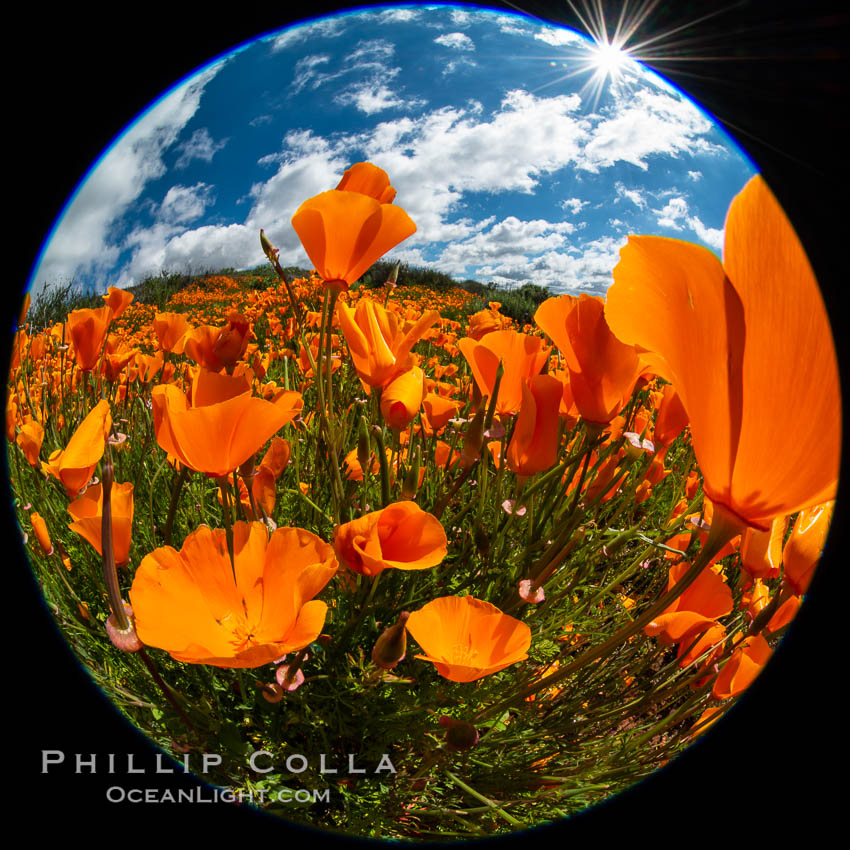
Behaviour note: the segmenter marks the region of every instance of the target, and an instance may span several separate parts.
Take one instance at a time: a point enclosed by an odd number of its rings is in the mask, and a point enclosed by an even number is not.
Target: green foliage
[[[33,332],[49,327],[60,322],[64,322],[71,311],[79,309],[102,307],[104,303],[103,298],[97,295],[84,293],[81,287],[73,282],[69,282],[63,285],[45,286],[32,301],[27,317]]]

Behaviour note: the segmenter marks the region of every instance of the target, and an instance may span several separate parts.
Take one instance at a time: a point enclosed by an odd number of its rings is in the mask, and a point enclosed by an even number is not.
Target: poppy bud
[[[266,236],[262,228],[260,231],[260,241],[263,252],[272,263],[276,262],[278,253],[278,251]]]
[[[483,404],[469,425],[464,440],[461,456],[461,462],[466,467],[470,466],[477,461],[480,454],[483,439],[484,423],[486,416],[486,410]]]
[[[410,613],[404,610],[400,616],[396,624],[386,629],[379,637],[372,651],[372,661],[380,668],[389,670],[393,668],[406,657],[406,634],[405,625]]]
[[[273,704],[279,702],[283,699],[284,691],[280,684],[273,682],[262,686],[261,691],[263,698],[268,702]]]
[[[414,498],[419,485],[420,463],[420,448],[418,444],[415,448],[413,461],[405,476],[402,489],[402,500],[410,500]]]
[[[38,513],[32,513],[31,519],[33,530],[43,553],[48,556],[53,553],[53,548],[45,521]]]
[[[442,716],[439,721],[441,725],[447,728],[445,739],[448,749],[455,751],[464,751],[470,749],[478,743],[479,738],[479,734],[477,730],[472,724],[458,720],[449,716]]]
[[[393,288],[395,288],[397,284],[398,274],[400,266],[400,261],[397,261],[395,265],[389,275],[386,282],[389,285]]]

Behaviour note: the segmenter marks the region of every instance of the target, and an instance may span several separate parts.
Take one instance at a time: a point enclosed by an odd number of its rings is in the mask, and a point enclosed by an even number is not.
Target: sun
[[[590,62],[600,77],[613,79],[619,77],[630,59],[628,52],[619,43],[603,41],[596,43],[593,49],[593,57]]]

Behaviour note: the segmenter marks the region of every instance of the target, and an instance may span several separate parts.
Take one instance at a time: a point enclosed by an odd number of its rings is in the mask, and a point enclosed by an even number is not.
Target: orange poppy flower
[[[786,527],[785,517],[774,519],[769,530],[763,531],[752,528],[746,529],[742,535],[740,551],[743,569],[754,578],[776,578],[779,574],[782,555],[782,543]]]
[[[78,367],[84,371],[90,371],[97,365],[110,323],[113,317],[112,309],[108,306],[97,309],[82,309],[73,311],[68,315],[67,323],[70,339],[73,344],[75,359]]]
[[[791,224],[760,176],[753,177],[732,203],[727,216],[723,265],[707,248],[662,237],[630,237],[613,272],[615,281],[608,293],[606,318],[620,340],[640,347],[656,372],[674,385],[688,414],[695,452],[709,497],[745,524],[767,530],[771,520],[829,500],[836,490],[841,436],[841,410],[836,357],[827,314],[812,270]]]
[[[222,327],[213,347],[213,352],[226,369],[231,370],[244,354],[248,346],[250,335],[250,326],[248,320],[237,311],[233,310],[228,315],[226,325]]]
[[[451,419],[456,417],[461,406],[459,402],[434,393],[429,391],[424,397],[422,403],[423,410],[422,421],[425,433],[429,435],[440,432],[448,423]]]
[[[559,411],[563,390],[562,383],[550,375],[538,375],[522,386],[523,400],[510,443],[507,449],[507,461],[511,470],[519,477],[527,477],[550,468],[557,462],[558,452]]]
[[[86,489],[84,493],[68,505],[68,512],[74,520],[68,527],[89,542],[98,553],[102,556],[102,534],[103,500],[102,484],[98,483]],[[133,483],[114,483],[111,492],[111,502],[114,556],[116,565],[120,566],[128,563],[131,539],[134,508]]]
[[[384,388],[381,395],[380,406],[383,417],[390,428],[399,431],[407,427],[419,411],[424,395],[424,373],[420,368],[415,367],[398,375]]]
[[[367,269],[387,252],[416,231],[416,225],[402,209],[391,204],[383,203],[357,191],[329,190],[305,201],[292,217],[292,224],[310,260],[326,285],[345,290],[365,273]]]
[[[194,377],[190,402],[177,386],[159,385],[153,388],[151,396],[157,442],[167,452],[189,468],[214,477],[227,475],[254,455],[265,442],[300,412],[303,402],[299,393],[284,393],[274,404],[252,396],[249,383],[244,376],[233,377],[200,369]]]
[[[673,385],[667,383],[663,389],[653,432],[653,439],[657,448],[670,446],[688,423],[687,413]]]
[[[155,314],[154,321],[154,329],[160,349],[164,351],[176,354],[183,353],[185,342],[184,336],[190,330],[190,326],[187,315],[183,313],[164,312]]]
[[[508,323],[503,315],[492,309],[485,309],[475,313],[469,318],[468,327],[468,336],[475,340],[479,340],[489,333],[503,329]]]
[[[33,420],[22,425],[20,430],[14,440],[23,452],[29,464],[34,467],[39,466],[39,454],[43,443],[44,435],[44,430],[39,422]]]
[[[605,320],[605,303],[603,299],[582,293],[579,297],[564,295],[548,299],[541,304],[534,316],[535,323],[553,340],[564,356],[568,367],[573,400],[583,419],[590,423],[606,425],[620,412],[631,396],[642,368],[634,346],[626,345],[614,336]]]
[[[772,655],[772,650],[763,636],[760,634],[744,639],[734,651],[719,673],[712,690],[712,697],[716,699],[727,699],[743,692],[756,678]]]
[[[480,342],[467,337],[458,341],[458,346],[468,363],[480,392],[488,397],[492,394],[499,362],[503,364],[504,372],[500,385],[495,412],[505,415],[517,412],[522,404],[524,382],[539,374],[548,360],[550,350],[541,338],[510,330],[489,332]]]
[[[526,658],[531,641],[531,631],[528,625],[506,614],[490,603],[468,596],[449,596],[437,598],[420,609],[410,614],[406,624],[407,629],[426,654],[414,657],[433,663],[440,675],[454,682],[470,682],[499,671]]]
[[[336,189],[364,194],[376,200],[381,204],[391,204],[396,196],[396,191],[390,184],[389,177],[385,171],[371,163],[365,162],[358,162],[345,171]]]
[[[135,299],[132,293],[110,286],[107,290],[107,294],[102,297],[108,307],[110,307],[113,313],[113,318],[117,318],[122,315],[131,302]]]
[[[265,524],[237,522],[233,527],[234,565],[232,569],[224,530],[202,526],[188,536],[179,552],[169,546],[158,548],[144,558],[136,572],[130,593],[137,634],[144,644],[161,648],[180,661],[232,668],[250,668],[272,663],[286,653],[304,648],[318,637],[326,619],[327,604],[314,598],[325,586],[339,568],[332,548],[310,532],[297,528],[279,528],[269,537]]]
[[[335,529],[333,545],[339,559],[353,571],[363,575],[373,576],[387,568],[410,570],[426,569],[441,564],[447,553],[447,537],[440,521],[411,501],[401,501],[339,526]]]
[[[796,520],[783,551],[784,578],[793,589],[796,595],[803,595],[807,590],[815,569],[820,558],[832,517],[834,506],[834,500],[829,502],[801,511]]]
[[[683,594],[644,628],[644,633],[650,636],[658,636],[661,643],[667,645],[683,642],[692,642],[697,635],[714,625],[716,619],[731,612],[733,608],[733,600],[731,591],[721,575],[712,569],[705,569]],[[670,567],[668,575],[667,589],[669,591],[691,566],[688,562],[683,561]]]
[[[75,495],[81,489],[87,485],[104,452],[106,441],[112,426],[112,421],[109,403],[105,400],[101,400],[84,419],[70,439],[64,450],[56,450],[51,454],[47,463],[42,462],[42,470],[60,480],[70,495]]]
[[[291,447],[288,441],[278,437],[274,437],[256,472],[252,482],[252,494],[258,505],[262,507],[267,516],[271,516],[276,500],[276,481],[288,464],[291,456]]]
[[[436,310],[428,310],[405,331],[397,315],[368,298],[362,298],[353,309],[339,301],[337,308],[339,324],[350,350],[355,369],[363,382],[372,387],[384,386],[397,374],[413,365],[409,360],[411,349],[419,341],[424,331],[441,318]]]

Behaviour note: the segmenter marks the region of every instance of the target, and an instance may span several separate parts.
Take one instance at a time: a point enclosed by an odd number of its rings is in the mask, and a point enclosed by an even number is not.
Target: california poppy
[[[89,542],[98,553],[102,555],[103,486],[99,483],[87,488],[85,492],[69,504],[67,509],[73,520],[68,527]],[[128,564],[134,511],[133,483],[114,483],[111,492],[111,503],[114,558],[117,566]]]
[[[396,196],[396,190],[391,186],[387,173],[382,169],[369,162],[358,162],[345,171],[336,189],[341,190],[361,193],[376,200],[381,204],[391,204]]]
[[[153,388],[151,396],[157,442],[167,452],[191,469],[216,477],[227,475],[254,455],[267,440],[297,415],[303,405],[300,394],[288,393],[273,404],[253,396],[245,376],[229,376],[200,369],[194,378],[190,400],[174,385],[159,385]]]
[[[24,453],[28,462],[32,466],[37,467],[39,463],[39,454],[43,443],[44,435],[44,430],[40,423],[35,420],[22,424],[20,431],[16,434],[15,441]]]
[[[470,682],[499,671],[526,658],[531,641],[531,631],[528,625],[506,614],[490,603],[468,596],[449,596],[438,598],[428,603],[421,609],[410,614],[406,624],[407,629],[426,654],[414,657],[433,663],[441,676],[456,682]]]
[[[305,201],[292,217],[292,224],[310,260],[326,285],[345,291],[375,262],[387,252],[416,231],[416,225],[402,209],[391,204],[381,203],[368,195],[355,191],[329,190]]]
[[[419,340],[425,330],[439,320],[439,313],[435,310],[426,311],[406,331],[398,316],[370,299],[363,297],[353,309],[339,301],[337,306],[340,328],[349,347],[355,368],[362,381],[372,387],[384,386],[397,374],[413,365],[409,360],[411,349]]]
[[[766,530],[771,520],[829,500],[837,489],[841,427],[837,364],[826,311],[811,268],[793,228],[760,176],[753,177],[731,204],[726,221],[723,264],[706,248],[676,240],[650,236],[630,237],[613,272],[615,282],[607,293],[606,317],[611,328],[623,342],[639,346],[646,361],[675,387],[688,414],[696,457],[704,477],[705,493],[740,522]]]
[[[309,531],[297,528],[278,528],[270,537],[265,524],[237,522],[233,527],[234,567],[229,557],[225,531],[202,526],[188,536],[179,552],[169,546],[158,548],[144,558],[136,572],[130,594],[137,634],[143,643],[163,649],[179,661],[234,668],[247,668],[270,664],[286,653],[304,648],[319,636],[326,616],[327,604],[312,598],[322,590],[339,567],[331,547]]]
[[[96,309],[82,309],[73,311],[68,315],[67,324],[70,338],[74,348],[74,354],[77,366],[84,371],[91,371],[98,363],[109,326],[113,317],[112,309],[108,306]]]
[[[381,395],[380,408],[385,421],[389,427],[397,431],[405,428],[419,412],[424,395],[424,373],[419,367],[413,368],[396,376],[384,389]]]
[[[74,495],[81,489],[87,485],[104,452],[106,441],[112,425],[112,419],[109,404],[106,400],[101,400],[82,421],[70,439],[64,450],[56,450],[50,455],[47,463],[42,462],[42,469],[60,480],[70,495]]]
[[[269,517],[274,509],[276,498],[276,481],[288,464],[291,456],[291,447],[288,441],[279,437],[274,437],[255,474],[251,484],[253,498]]]
[[[187,315],[183,313],[164,312],[155,314],[154,321],[154,329],[159,346],[164,351],[179,354],[183,352],[185,341],[184,337],[190,327]]]
[[[50,555],[53,553],[53,547],[46,524],[41,515],[36,512],[31,514],[30,518],[35,535],[43,554]]]
[[[441,564],[447,553],[447,537],[440,521],[411,501],[395,502],[382,510],[372,512],[336,528],[333,545],[339,559],[353,571],[364,575],[373,576],[387,568],[409,570],[426,569]]]
[[[103,298],[109,308],[110,307],[113,313],[113,318],[117,318],[124,313],[125,310],[134,299],[133,293],[112,286],[108,286],[107,293]]]
[[[524,381],[533,378],[541,372],[549,357],[550,349],[541,338],[511,330],[490,332],[479,341],[468,338],[460,339],[457,344],[469,365],[481,395],[492,396],[499,363],[503,364],[504,373],[500,383],[495,412],[502,414],[517,413],[522,403]]]
[[[557,462],[558,453],[559,411],[563,390],[562,383],[550,375],[538,375],[522,385],[523,399],[511,440],[507,449],[507,463],[516,476],[527,477],[550,468]]]
[[[634,346],[626,345],[614,336],[605,320],[603,299],[583,293],[579,296],[563,295],[548,299],[539,306],[534,317],[535,322],[555,343],[565,358],[570,376],[570,387],[575,405],[585,421],[601,425],[609,423],[622,409],[630,398],[642,368]]]
[[[741,693],[754,681],[772,655],[772,650],[765,639],[760,633],[751,637],[745,638],[736,648],[719,673],[712,690],[712,697],[716,699],[728,699]]]
[[[790,535],[783,549],[783,563],[785,580],[793,589],[796,595],[803,595],[807,590],[817,564],[820,558],[832,517],[835,502],[831,501],[811,508],[801,511],[794,524]]]

